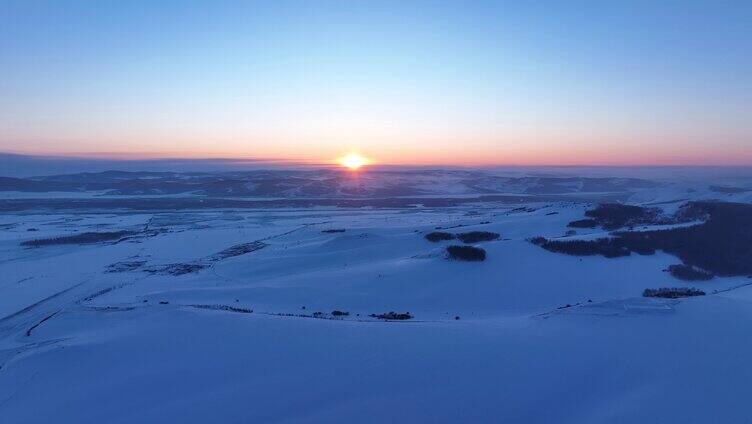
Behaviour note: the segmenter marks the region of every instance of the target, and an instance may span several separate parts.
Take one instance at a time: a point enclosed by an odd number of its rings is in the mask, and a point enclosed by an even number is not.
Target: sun
[[[343,157],[338,160],[339,164],[351,170],[356,170],[369,163],[367,159],[360,155],[356,153],[352,153]]]

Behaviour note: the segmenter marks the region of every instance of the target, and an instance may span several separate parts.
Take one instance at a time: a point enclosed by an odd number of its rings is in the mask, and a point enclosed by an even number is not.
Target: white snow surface
[[[693,285],[708,292],[708,296],[676,300],[642,299],[644,288],[688,286],[662,270],[680,260],[666,253],[618,258],[574,257],[548,252],[526,241],[532,236],[563,237],[569,221],[580,219],[588,206],[569,202],[502,206],[490,204],[439,209],[348,209],[189,212],[164,214],[0,215],[0,423],[253,423],[385,422],[634,423],[743,423],[752,421],[752,343],[749,336],[752,308],[752,280],[744,277],[718,278]],[[487,261],[477,263],[449,261],[443,251],[450,242],[430,243],[422,236],[438,227],[451,232],[479,230],[500,232],[501,240],[477,244],[487,250]],[[95,231],[146,230],[157,231],[110,243],[24,248],[22,241]],[[218,260],[216,254],[232,246],[259,241],[265,248]],[[157,271],[168,264],[205,264],[195,273],[172,275]],[[413,320],[384,322],[368,316],[389,311],[411,312]],[[115,263],[141,264],[130,271],[108,272]],[[593,237],[602,230],[583,230],[575,237]],[[333,310],[349,311],[348,317],[331,317]]]

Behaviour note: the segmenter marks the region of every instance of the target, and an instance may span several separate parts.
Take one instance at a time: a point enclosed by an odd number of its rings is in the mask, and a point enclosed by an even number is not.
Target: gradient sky
[[[355,150],[380,163],[425,164],[617,164],[752,164],[752,2],[694,1],[491,2],[479,1],[65,1],[5,0],[0,5],[0,151],[36,154],[267,158],[327,162]]]

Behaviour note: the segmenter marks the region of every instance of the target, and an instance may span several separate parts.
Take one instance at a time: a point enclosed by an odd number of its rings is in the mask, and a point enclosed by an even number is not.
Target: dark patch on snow
[[[698,268],[682,264],[675,264],[668,267],[668,272],[673,276],[678,279],[689,281],[706,281],[711,280],[714,276],[707,272]]]
[[[598,226],[598,222],[596,220],[592,219],[581,219],[583,220],[578,220],[570,222],[567,226],[571,228],[595,228]]]
[[[731,186],[709,186],[710,190],[718,193],[729,194],[737,194],[752,191],[752,189],[748,188],[735,187]]]
[[[452,234],[447,232],[434,231],[434,232],[429,233],[424,236],[425,239],[431,242],[436,242],[450,240],[454,239],[456,237]]]
[[[196,273],[206,268],[210,267],[216,262],[221,260],[239,256],[265,248],[268,244],[258,241],[235,245],[222,251],[199,260],[185,263],[177,263],[152,266],[144,268],[140,266],[133,269],[140,269],[150,274],[179,276],[187,274]]]
[[[140,260],[134,261],[126,261],[118,262],[108,265],[105,269],[105,273],[120,273],[125,272],[134,271],[140,268],[146,264],[146,261]]]
[[[124,287],[127,284],[122,284],[103,289],[91,294],[83,299],[82,300],[82,301],[87,302],[104,295],[114,290]]]
[[[260,241],[251,242],[235,245],[222,251],[207,258],[207,260],[212,262],[233,257],[239,256],[259,250],[264,248],[268,246],[267,244]]]
[[[53,245],[84,244],[91,244],[112,241],[118,241],[126,237],[135,233],[131,231],[126,231],[105,232],[88,232],[67,236],[54,237],[54,238],[28,240],[21,243],[22,246],[37,247]]]
[[[208,264],[200,263],[177,263],[158,266],[154,266],[144,269],[144,271],[150,274],[179,276],[192,273],[195,273],[209,266]]]

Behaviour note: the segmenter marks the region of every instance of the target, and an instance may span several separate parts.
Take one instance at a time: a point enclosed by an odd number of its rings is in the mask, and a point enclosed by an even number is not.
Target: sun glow
[[[356,153],[352,153],[343,157],[338,160],[339,164],[351,170],[356,170],[369,163],[367,159],[360,155]]]

